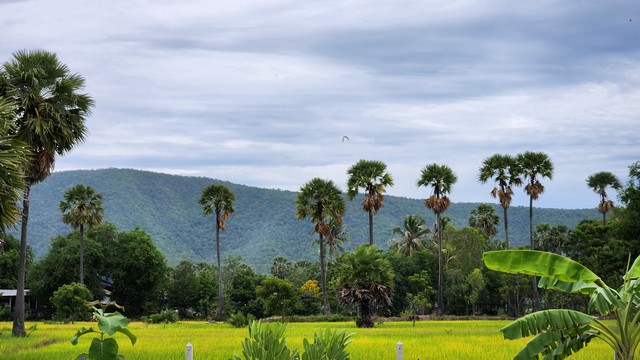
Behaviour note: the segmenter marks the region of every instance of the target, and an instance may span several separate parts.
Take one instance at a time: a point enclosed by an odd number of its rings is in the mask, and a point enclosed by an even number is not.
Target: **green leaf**
[[[483,253],[483,259],[487,268],[494,270],[514,274],[522,274],[547,277],[556,279],[566,282],[573,282],[582,281],[588,283],[593,283],[601,280],[597,275],[587,268],[579,263],[563,256],[552,253],[532,250],[503,250],[499,251],[491,251]]]
[[[89,355],[87,354],[81,354],[76,357],[76,360],[84,360],[88,359]]]
[[[94,338],[91,345],[89,349],[89,360],[117,360],[118,349],[118,345],[116,340],[112,338],[108,338],[104,340],[101,340],[97,338]]]
[[[132,334],[128,328],[122,328],[118,329],[118,332],[125,334],[130,340],[133,346],[135,344],[137,340],[137,338],[133,333]]]
[[[101,331],[109,335],[109,336],[113,336],[115,333],[128,326],[129,320],[118,312],[116,312],[106,315],[97,315],[96,317],[98,321],[98,326]]]
[[[582,281],[572,282],[566,282],[556,279],[548,277],[541,277],[538,284],[538,288],[548,289],[552,289],[570,293],[580,293],[586,295],[590,295],[599,287],[592,283],[587,283]]]
[[[554,331],[563,331],[571,329],[576,329],[588,324],[596,320],[596,318],[578,311],[561,309],[554,309],[550,310],[545,310],[526,315],[514,321],[500,330],[506,339],[515,340],[532,335],[536,335],[540,333]]]
[[[624,276],[624,280],[630,280],[640,278],[640,256],[638,256],[635,260],[631,267]]]
[[[562,359],[576,352],[585,346],[597,333],[587,326],[575,329],[569,329],[566,331],[558,331],[542,332],[529,341],[514,358],[516,360],[528,360],[534,358],[538,359],[538,354],[542,355],[546,358],[557,360]]]
[[[77,345],[79,337],[88,333],[96,332],[98,332],[92,329],[94,328],[87,328],[83,327],[79,330],[78,330],[76,334],[72,337],[71,341],[72,345]]]

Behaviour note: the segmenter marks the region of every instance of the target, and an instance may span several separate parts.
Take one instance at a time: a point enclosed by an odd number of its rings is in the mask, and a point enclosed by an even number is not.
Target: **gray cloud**
[[[5,61],[18,49],[42,48],[56,52],[64,63],[87,79],[87,90],[98,104],[88,123],[91,137],[58,162],[57,169],[117,167],[138,168],[187,175],[208,176],[254,186],[295,190],[314,176],[329,178],[344,187],[347,168],[361,158],[386,161],[397,183],[388,194],[418,198],[427,193],[414,185],[422,167],[431,162],[449,164],[460,177],[451,194],[454,201],[491,201],[488,186],[476,183],[477,170],[484,158],[496,153],[514,154],[527,150],[546,151],[556,163],[556,174],[537,205],[547,207],[593,207],[598,200],[584,184],[587,175],[606,169],[625,179],[628,165],[638,160],[640,146],[637,140],[640,96],[640,17],[635,6],[625,1],[578,3],[551,0],[520,3],[509,1],[398,1],[302,2],[289,0],[241,1],[222,3],[135,0],[127,3],[70,1],[63,4],[37,0],[25,2],[0,1],[0,21],[7,36],[0,37],[0,60]],[[516,204],[527,205],[524,196],[516,197]],[[17,19],[12,13],[28,14]]]

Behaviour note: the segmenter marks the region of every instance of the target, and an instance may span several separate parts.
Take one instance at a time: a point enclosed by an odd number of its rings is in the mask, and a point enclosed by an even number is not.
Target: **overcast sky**
[[[628,0],[588,1],[442,1],[369,0],[331,1],[281,0],[244,1],[166,0],[94,1],[0,0],[0,62],[8,61],[16,49],[43,49],[57,53],[60,60],[86,79],[86,90],[97,102],[88,123],[89,139],[57,162],[56,169],[134,168],[183,175],[208,177],[264,188],[296,190],[313,177],[331,179],[345,190],[348,168],[360,159],[385,161],[396,183],[387,194],[412,198],[428,197],[429,190],[415,186],[422,167],[433,162],[450,166],[459,177],[450,194],[453,202],[494,202],[489,193],[493,184],[478,184],[477,175],[483,159],[497,153],[517,154],[526,150],[547,152],[555,166],[553,181],[543,180],[546,190],[535,206],[561,208],[595,207],[599,198],[586,187],[585,178],[598,171],[611,171],[626,182],[629,165],[640,159],[640,3]],[[513,205],[528,205],[528,198],[518,189]]]

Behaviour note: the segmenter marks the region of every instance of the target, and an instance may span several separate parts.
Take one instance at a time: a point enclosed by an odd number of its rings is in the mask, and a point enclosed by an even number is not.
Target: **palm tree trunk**
[[[605,226],[607,225],[606,216],[606,212],[603,212],[603,225]]]
[[[21,226],[21,236],[19,260],[19,268],[16,299],[14,310],[14,318],[12,331],[12,335],[16,337],[26,337],[25,324],[25,299],[24,295],[25,285],[26,265],[27,235],[31,184],[27,183],[25,187],[23,199],[22,221]]]
[[[83,240],[84,234],[84,229],[83,224],[80,224],[79,233],[80,238],[79,242],[80,250],[80,261],[79,276],[79,280],[81,284],[84,284],[84,238]]]
[[[220,231],[220,210],[216,210],[216,247],[218,278],[218,301],[217,318],[221,321],[224,317],[224,298],[223,291],[222,270],[221,266],[220,245],[219,237]]]
[[[538,282],[536,275],[531,278],[532,294],[532,308],[533,312],[539,311],[540,308],[539,303],[539,297],[537,284]],[[533,197],[530,195],[529,223],[530,231],[530,246],[531,250],[535,250],[535,246],[533,236]]]
[[[507,207],[503,207],[504,219],[505,238],[506,248],[508,249],[510,248],[510,244],[508,232],[508,214]]]
[[[441,218],[440,213],[437,213],[438,242],[438,283],[437,306],[438,306],[437,313],[439,316],[444,314],[443,287],[443,267],[442,244],[442,233]]]
[[[371,209],[368,211],[369,215],[369,244],[372,245],[373,245],[373,214]]]
[[[319,257],[320,261],[321,279],[322,294],[323,308],[323,313],[328,316],[331,313],[328,300],[327,285],[326,273],[325,260],[325,252],[324,239],[322,234],[319,234],[320,238],[319,242],[320,246],[320,253]]]

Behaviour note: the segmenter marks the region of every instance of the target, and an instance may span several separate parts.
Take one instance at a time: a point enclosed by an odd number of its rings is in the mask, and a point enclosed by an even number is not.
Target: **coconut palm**
[[[497,225],[499,222],[499,217],[495,213],[494,207],[488,204],[479,204],[477,207],[471,210],[470,215],[468,222],[469,226],[479,229],[483,233],[490,238],[497,234]]]
[[[79,229],[79,253],[80,257],[79,278],[79,283],[84,284],[84,226],[95,226],[102,222],[104,210],[102,207],[102,195],[96,192],[92,187],[81,184],[77,184],[65,192],[63,201],[60,202],[59,207],[62,214],[62,220],[64,224],[69,224],[75,229]]]
[[[507,250],[510,246],[508,227],[508,209],[511,203],[513,194],[513,187],[522,185],[522,180],[520,176],[520,169],[515,159],[509,155],[495,154],[484,160],[482,166],[479,171],[478,179],[481,183],[485,183],[491,179],[496,184],[490,194],[493,198],[497,198],[503,209],[504,226],[505,234],[505,241]]]
[[[423,218],[417,215],[407,215],[404,220],[403,227],[393,227],[392,232],[398,236],[391,240],[391,249],[405,256],[409,256],[414,252],[424,249],[427,236],[430,232],[430,230]]]
[[[611,187],[616,190],[622,189],[622,185],[616,176],[610,172],[598,172],[593,174],[587,178],[587,186],[600,195],[600,202],[597,209],[603,214],[603,225],[607,225],[606,218],[607,212],[613,208],[614,204],[612,200],[608,199],[606,188]]]
[[[348,188],[347,193],[348,200],[352,200],[358,193],[361,187],[364,192],[364,198],[362,204],[363,211],[367,212],[369,216],[369,244],[373,246],[373,215],[377,213],[383,206],[383,195],[386,191],[386,187],[393,186],[393,180],[390,174],[386,170],[386,164],[380,161],[376,161],[360,160],[347,171],[349,177],[347,185]]]
[[[330,310],[328,301],[325,256],[325,239],[330,233],[331,229],[327,223],[327,219],[333,219],[337,222],[340,223],[345,210],[345,205],[339,188],[331,181],[318,178],[314,178],[302,186],[296,200],[297,218],[302,219],[309,218],[315,225],[314,232],[318,233],[319,237],[319,258],[321,274],[321,282],[324,314],[329,314]]]
[[[391,264],[384,256],[381,250],[376,245],[361,245],[356,248],[354,252],[344,254],[337,262],[337,273],[336,280],[338,292],[338,298],[343,304],[352,305],[357,305],[359,317],[355,324],[359,327],[373,327],[374,323],[372,319],[373,309],[378,306],[387,306],[391,304],[394,281],[394,273]]]
[[[215,235],[216,245],[217,270],[218,280],[218,298],[217,319],[223,319],[225,314],[224,309],[224,298],[222,272],[220,249],[220,231],[225,229],[225,221],[229,220],[230,214],[234,212],[233,203],[235,196],[227,186],[220,184],[213,184],[203,189],[199,204],[203,207],[203,211],[205,215],[215,214],[215,227],[216,231]]]
[[[438,280],[437,311],[440,316],[444,313],[443,288],[443,268],[442,239],[442,229],[441,214],[449,208],[451,201],[447,195],[451,192],[452,185],[457,181],[457,177],[449,167],[445,165],[440,165],[433,163],[425,167],[422,171],[421,176],[417,183],[418,186],[432,187],[432,192],[430,197],[426,198],[425,203],[426,207],[430,209],[436,214],[436,218],[438,229]]]
[[[27,164],[29,151],[25,144],[14,138],[15,128],[15,124],[13,120],[15,116],[12,105],[5,99],[0,96],[0,253],[1,255],[4,242],[1,237],[4,236],[5,229],[14,225],[17,221],[20,214],[20,210],[17,204],[25,185],[22,170]]]
[[[552,179],[554,169],[553,164],[548,155],[542,152],[535,152],[527,151],[518,155],[516,160],[527,183],[524,190],[529,196],[529,217],[530,245],[531,249],[535,250],[533,219],[533,200],[537,200],[544,191],[544,187],[540,180],[542,178]],[[539,309],[537,278],[534,276],[531,283],[532,289],[532,303],[533,311],[538,311]]]
[[[87,133],[85,122],[93,105],[92,97],[80,92],[84,85],[84,79],[79,75],[71,73],[66,65],[62,64],[54,53],[41,50],[15,52],[11,60],[4,63],[0,75],[0,96],[6,97],[15,107],[16,137],[26,144],[32,155],[24,173],[25,186],[23,197],[20,256],[14,323],[12,332],[13,336],[26,336],[24,325],[24,284],[26,261],[27,233],[29,214],[29,203],[31,186],[47,178],[53,169],[56,156],[64,155],[78,143],[83,141]]]

